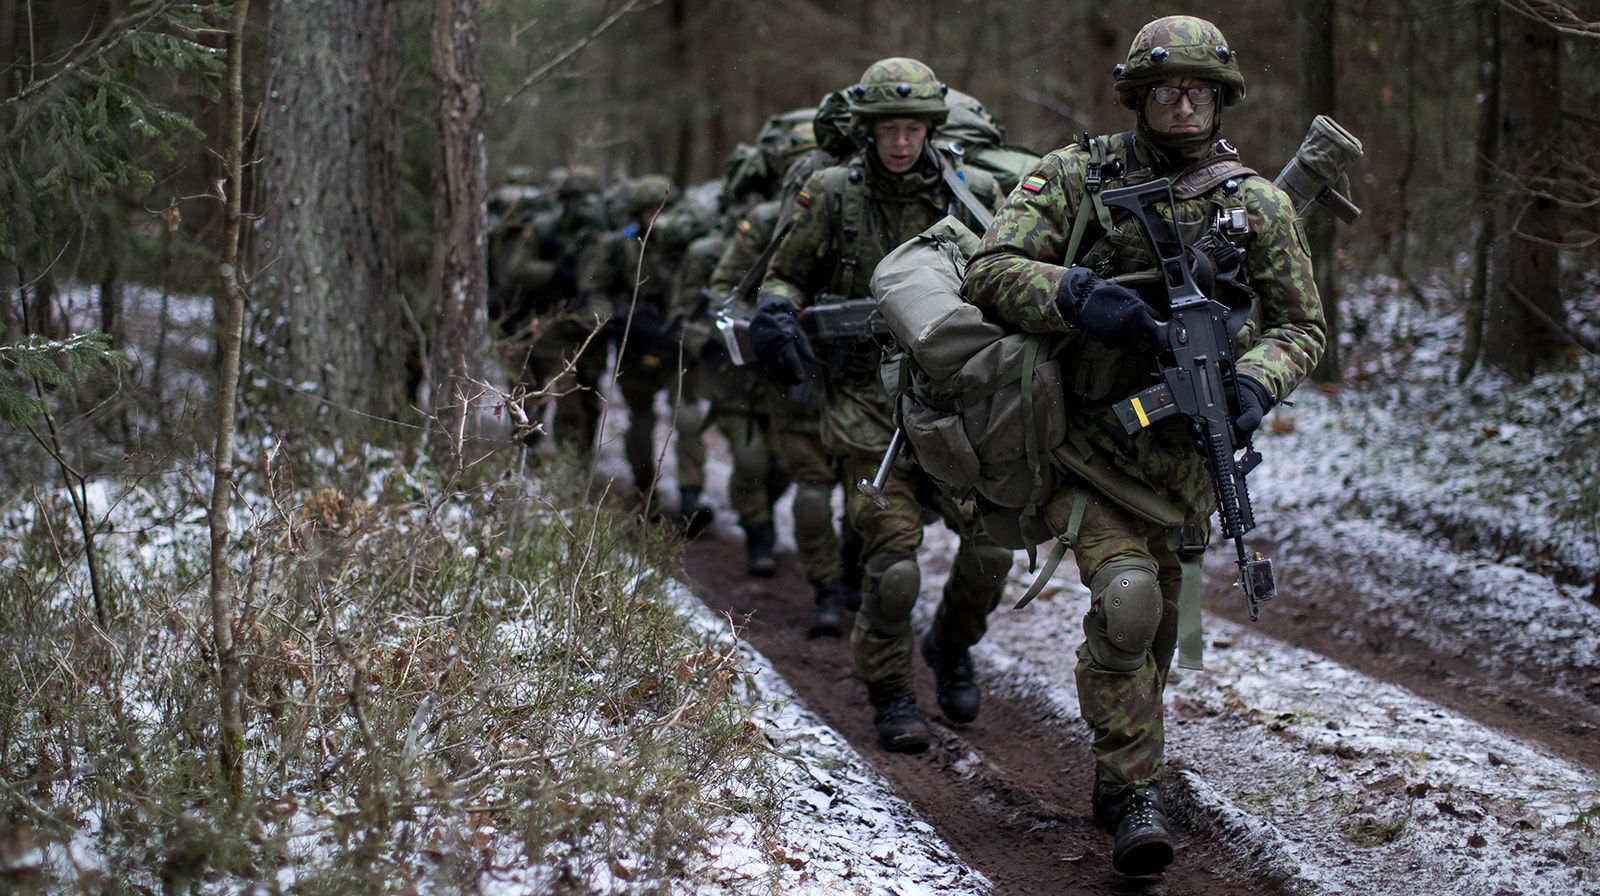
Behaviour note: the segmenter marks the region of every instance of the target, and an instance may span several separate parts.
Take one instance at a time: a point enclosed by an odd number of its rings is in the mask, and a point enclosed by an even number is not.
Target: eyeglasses
[[[1177,87],[1172,86],[1156,86],[1151,89],[1151,94],[1157,103],[1163,105],[1172,105],[1177,103],[1181,97],[1187,96],[1191,105],[1195,107],[1207,106],[1215,101],[1217,88],[1209,86]]]

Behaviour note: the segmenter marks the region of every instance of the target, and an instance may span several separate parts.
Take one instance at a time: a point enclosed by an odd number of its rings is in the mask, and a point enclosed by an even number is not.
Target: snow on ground
[[[1216,617],[1206,619],[1208,653],[1204,672],[1176,670],[1168,698],[1181,722],[1169,725],[1167,756],[1191,797],[1190,816],[1220,829],[1266,871],[1307,893],[1412,896],[1417,880],[1458,896],[1600,892],[1600,852],[1591,829],[1600,799],[1600,780],[1593,774],[1398,688]],[[1075,585],[1017,612],[997,611],[988,637],[974,655],[994,687],[1042,700],[1070,730],[1078,714],[1072,664],[1067,657],[1088,596]]]
[[[713,850],[720,877],[731,875],[754,882],[772,880],[774,892],[789,894],[861,894],[867,896],[960,896],[990,892],[985,876],[966,865],[842,736],[804,707],[798,697],[761,654],[740,641],[761,725],[781,760],[787,795],[783,806],[777,856],[749,841],[753,829],[733,830],[725,842]],[[727,621],[718,619],[684,587],[674,596],[703,629],[727,633]],[[715,886],[700,892],[723,892]]]

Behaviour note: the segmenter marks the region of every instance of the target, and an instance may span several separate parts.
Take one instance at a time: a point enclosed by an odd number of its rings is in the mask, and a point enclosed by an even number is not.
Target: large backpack
[[[1033,167],[1041,156],[1023,147],[1007,144],[1004,129],[980,102],[971,96],[953,89],[948,92],[946,99],[950,114],[929,139],[933,147],[944,154],[958,169],[974,169],[985,172],[994,178],[1002,194],[1008,194]]]
[[[968,260],[979,238],[954,217],[947,217],[926,232],[894,249],[876,268],[871,285],[880,311],[901,350],[881,367],[906,444],[920,466],[950,494],[961,497],[977,494],[985,506],[1032,518],[1056,489],[1058,473],[1051,462],[1052,452],[1066,440],[1066,406],[1059,362],[1052,357],[1063,341],[1059,334],[1021,334],[985,318],[981,310],[963,299],[959,291]],[[996,539],[1009,548],[1033,548],[1014,526],[1014,534]]]

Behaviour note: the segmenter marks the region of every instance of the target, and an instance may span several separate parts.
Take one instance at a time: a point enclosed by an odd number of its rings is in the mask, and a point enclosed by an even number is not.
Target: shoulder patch
[[[1038,193],[1043,190],[1047,182],[1043,176],[1035,174],[1027,177],[1022,181],[1020,185],[1023,189],[1033,193]]]
[[[803,189],[796,197],[795,202],[802,207],[809,207],[812,201],[812,197],[809,191]]]
[[[738,226],[738,231],[742,233],[749,233],[754,229],[750,219],[742,219]]]

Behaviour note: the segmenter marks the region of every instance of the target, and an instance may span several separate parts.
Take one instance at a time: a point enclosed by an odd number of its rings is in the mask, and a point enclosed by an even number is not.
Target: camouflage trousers
[[[914,692],[914,636],[911,624],[912,602],[878,600],[885,574],[907,559],[914,565],[922,542],[925,508],[932,508],[950,529],[962,534],[949,577],[945,581],[930,629],[936,642],[953,647],[967,647],[980,641],[987,630],[987,618],[999,602],[1011,562],[1011,552],[996,545],[984,532],[972,508],[959,505],[940,494],[927,477],[903,461],[893,468],[881,488],[890,505],[884,509],[852,487],[850,491],[850,515],[860,535],[867,569],[864,603],[850,636],[855,672],[866,687],[869,702],[875,705]],[[882,457],[856,452],[846,458],[847,481],[874,480]],[[891,575],[907,574],[903,566]],[[920,590],[920,574],[913,573]]]
[[[794,410],[787,420],[775,418],[769,432],[795,486],[794,518],[797,552],[808,581],[814,583],[835,583],[846,577],[846,563],[856,563],[861,555],[847,516],[843,526],[839,526],[833,517],[832,500],[833,490],[842,483],[842,467],[823,447],[815,411],[793,405]]]
[[[741,526],[748,528],[759,526],[772,522],[772,507],[792,481],[787,461],[777,449],[770,418],[767,414],[742,408],[735,410],[716,407],[714,411],[715,426],[729,441],[731,460],[729,491],[730,504],[737,514]]]
[[[624,439],[624,451],[639,493],[652,494],[658,481],[657,452],[654,439],[656,420],[655,395],[665,392],[670,410],[668,418],[676,436],[674,448],[680,488],[704,489],[706,449],[704,435],[707,415],[697,387],[698,372],[693,364],[681,368],[670,359],[650,359],[629,353],[617,361],[617,385],[629,412],[629,423]]]
[[[1117,794],[1161,779],[1164,771],[1164,691],[1177,642],[1178,602],[1182,573],[1177,554],[1169,541],[1172,530],[1140,518],[1097,494],[1091,492],[1073,549],[1081,579],[1088,587],[1097,573],[1112,563],[1153,564],[1160,595],[1159,604],[1151,608],[1160,618],[1142,620],[1154,633],[1141,665],[1130,671],[1115,670],[1097,660],[1091,642],[1107,638],[1107,614],[1102,595],[1093,595],[1084,621],[1085,641],[1077,650],[1076,678],[1081,714],[1091,729],[1097,779],[1103,794]],[[1206,523],[1191,524],[1198,540],[1204,542]]]
[[[542,420],[544,405],[554,402],[553,434],[557,444],[585,458],[592,449],[597,432],[602,402],[600,388],[606,365],[606,347],[603,339],[588,340],[590,329],[577,321],[563,320],[555,323],[528,347],[519,386],[535,394],[524,400],[524,411],[532,422]],[[530,447],[539,443],[539,432],[523,437]]]

